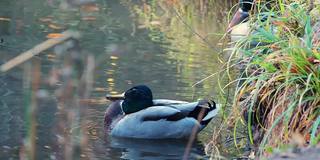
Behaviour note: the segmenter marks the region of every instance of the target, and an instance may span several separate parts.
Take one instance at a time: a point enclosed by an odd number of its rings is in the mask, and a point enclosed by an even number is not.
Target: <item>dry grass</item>
[[[234,127],[237,128],[238,121],[242,120],[238,115],[244,115],[247,126],[250,142],[256,146],[260,153],[264,153],[282,145],[290,142],[294,134],[298,134],[304,137],[304,141],[302,145],[315,144],[319,143],[320,99],[320,53],[319,36],[320,28],[315,26],[320,22],[313,17],[309,15],[309,11],[315,10],[319,10],[319,5],[313,3],[299,2],[292,3],[286,2],[274,1],[272,7],[266,10],[263,3],[256,5],[256,12],[252,17],[250,21],[251,27],[251,35],[237,43],[232,56],[243,54],[241,58],[246,62],[241,67],[241,82],[237,87],[233,104],[233,111],[229,118],[229,122],[235,125]],[[252,48],[248,47],[253,42],[259,42],[263,44]],[[229,65],[237,62],[232,62],[230,57]]]

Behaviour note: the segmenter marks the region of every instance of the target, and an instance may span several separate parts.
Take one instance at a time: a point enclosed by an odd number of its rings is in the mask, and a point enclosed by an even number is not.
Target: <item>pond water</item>
[[[212,98],[218,101],[218,77],[213,77],[194,86],[193,85],[222,68],[219,61],[220,39],[225,30],[228,12],[232,4],[223,0],[179,1],[97,0],[87,4],[87,0],[35,0],[31,1],[23,0],[0,1],[0,65],[3,63],[49,38],[56,36],[65,30],[72,29],[80,32],[81,38],[76,42],[78,50],[77,54],[84,55],[85,63],[91,59],[94,63],[95,69],[91,75],[92,87],[87,87],[77,82],[71,87],[77,90],[84,88],[88,90],[88,94],[84,96],[80,94],[62,98],[58,94],[69,91],[66,78],[56,78],[57,71],[62,66],[68,66],[67,60],[60,52],[71,52],[60,48],[65,44],[45,51],[28,62],[0,75],[0,159],[17,159],[24,156],[40,159],[182,159],[187,144],[186,140],[148,141],[144,140],[120,139],[104,136],[103,129],[103,120],[104,112],[109,103],[104,97],[107,93],[115,94],[122,92],[134,85],[145,84],[152,88],[155,98],[166,98],[192,101],[202,98]],[[189,158],[194,159],[205,157],[204,146],[210,139],[212,132],[212,124],[207,129],[200,133],[191,150]],[[89,64],[81,66],[85,69]]]

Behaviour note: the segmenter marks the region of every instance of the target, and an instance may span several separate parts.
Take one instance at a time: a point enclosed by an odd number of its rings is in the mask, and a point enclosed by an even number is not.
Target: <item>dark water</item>
[[[30,61],[0,75],[0,159],[18,159],[24,157],[43,159],[181,159],[185,151],[186,141],[175,140],[161,141],[152,141],[125,139],[117,139],[110,137],[105,137],[103,131],[103,115],[108,103],[104,98],[105,93],[117,94],[136,84],[145,84],[150,86],[154,93],[154,98],[166,98],[192,101],[201,98],[216,98],[218,92],[217,77],[211,78],[193,87],[192,86],[204,78],[218,71],[221,66],[218,56],[220,38],[226,25],[226,14],[231,6],[230,2],[214,0],[210,1],[151,1],[97,0],[89,5],[80,4],[85,0],[64,1],[50,0],[2,0],[0,4],[0,63],[3,63],[50,37],[50,33],[59,33],[67,29],[72,29],[80,32],[82,36],[77,43],[76,52],[79,56],[72,65],[84,70],[88,65],[85,57],[93,57],[95,68],[93,75],[92,88],[87,89],[88,95],[78,94],[86,85],[69,79],[77,79],[76,76],[54,80],[56,71],[60,68],[68,66],[68,56],[63,55],[59,52],[73,52],[61,49],[69,43],[48,50],[37,56]],[[203,145],[210,139],[213,125],[201,133],[191,149],[190,159],[205,157]],[[76,93],[69,97],[61,99],[61,91]],[[67,81],[76,84],[69,89]],[[41,75],[37,81],[37,73]],[[80,65],[80,60],[85,65]]]

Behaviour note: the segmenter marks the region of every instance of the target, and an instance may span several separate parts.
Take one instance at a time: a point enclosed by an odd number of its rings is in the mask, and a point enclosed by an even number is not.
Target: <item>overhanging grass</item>
[[[233,104],[233,108],[238,109],[236,113],[231,115],[231,117],[243,113],[247,113],[247,126],[250,142],[258,146],[261,153],[269,147],[277,147],[285,143],[289,143],[293,134],[299,134],[305,137],[311,136],[310,140],[306,137],[305,145],[311,144],[314,145],[318,144],[320,140],[319,126],[320,120],[320,48],[318,41],[319,39],[315,33],[320,31],[320,28],[311,27],[320,21],[313,21],[307,10],[309,6],[306,2],[294,3],[279,1],[273,1],[274,7],[266,9],[263,4],[257,4],[256,8],[256,12],[250,21],[251,31],[250,35],[237,43],[233,55],[241,55],[241,59],[247,62],[243,66],[240,74],[245,75],[240,78],[243,82],[237,86]],[[254,42],[262,45],[256,47],[248,48]],[[260,136],[256,137],[256,132],[260,132]],[[234,58],[230,58],[229,63],[238,63],[230,61]],[[252,127],[260,129],[253,131]]]

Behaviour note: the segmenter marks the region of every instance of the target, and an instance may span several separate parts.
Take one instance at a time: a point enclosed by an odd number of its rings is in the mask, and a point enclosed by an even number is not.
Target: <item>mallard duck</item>
[[[105,114],[104,125],[106,132],[113,136],[119,137],[132,138],[155,139],[173,139],[186,138],[190,136],[195,128],[196,134],[203,129],[218,112],[219,107],[215,103],[214,101],[207,101],[203,100],[196,102],[190,102],[162,99],[153,99],[152,93],[149,87],[142,85],[138,85],[128,90],[123,94],[119,96],[106,96],[107,99],[113,101],[107,109]]]
[[[231,42],[235,42],[248,35],[249,33],[249,24],[245,22],[248,20],[249,15],[249,11],[251,10],[253,2],[253,0],[239,0],[239,6],[240,6],[236,13],[234,15],[227,28],[227,33],[230,33],[231,37]]]
[[[250,30],[250,28],[253,29],[253,27],[250,27],[248,21],[249,17],[249,13],[253,8],[256,2],[255,0],[239,0],[239,8],[233,17],[229,24],[227,28],[227,33],[230,33],[231,37],[231,42],[235,42],[249,35],[250,34],[256,34],[257,30]],[[269,0],[265,0],[265,5],[260,9],[267,11],[271,9],[273,3]],[[252,41],[249,48],[259,46],[267,44],[256,41]],[[255,16],[259,16],[259,20],[262,22],[266,20],[268,17],[268,15],[260,14]],[[272,28],[269,28],[275,32],[276,32],[276,27],[275,29],[273,25],[269,26]],[[258,2],[256,3],[261,3],[259,2]]]
[[[233,27],[241,23],[246,21],[247,20],[249,16],[249,12],[252,8],[254,1],[255,0],[239,0],[239,6],[240,6],[239,8],[233,17],[228,26],[227,31],[227,32],[231,32],[233,29]]]

